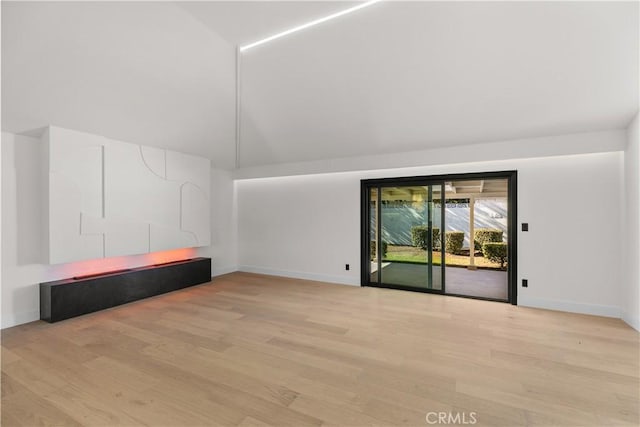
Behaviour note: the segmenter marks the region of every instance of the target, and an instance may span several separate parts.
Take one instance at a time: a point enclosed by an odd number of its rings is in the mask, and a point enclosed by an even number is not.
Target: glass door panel
[[[378,265],[378,283],[413,288],[443,291],[443,270],[440,265],[438,247],[442,230],[442,220],[441,203],[434,202],[441,199],[442,184],[435,185],[420,185],[385,187],[379,187],[377,195],[380,199],[376,218],[378,227],[378,254],[380,261]]]
[[[447,293],[506,301],[509,297],[508,252],[509,180],[505,178],[475,178],[448,181],[445,183],[446,219],[447,234],[446,263],[448,268],[447,283]]]

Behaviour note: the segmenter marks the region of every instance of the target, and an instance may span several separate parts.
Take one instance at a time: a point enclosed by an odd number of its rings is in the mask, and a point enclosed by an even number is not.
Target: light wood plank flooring
[[[2,331],[2,425],[189,426],[203,425],[276,426],[334,425],[339,426],[380,425],[427,426],[427,413],[442,412],[477,425],[608,426],[639,425],[639,334],[620,320],[517,307],[506,304],[382,289],[352,287],[234,272],[211,283],[54,324],[36,322]]]

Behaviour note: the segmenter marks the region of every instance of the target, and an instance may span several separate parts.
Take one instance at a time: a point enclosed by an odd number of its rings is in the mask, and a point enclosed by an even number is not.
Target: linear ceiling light
[[[322,23],[341,16],[348,14],[375,4],[382,0],[370,0],[353,7],[344,10],[309,22],[292,28],[276,34],[257,41],[240,47],[240,51],[243,52],[252,48],[302,30]]]

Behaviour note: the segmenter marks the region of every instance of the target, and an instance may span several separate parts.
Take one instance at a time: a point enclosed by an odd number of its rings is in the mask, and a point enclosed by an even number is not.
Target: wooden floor
[[[383,289],[351,287],[234,272],[205,285],[54,324],[36,322],[2,331],[2,425],[189,426],[203,425],[278,426],[334,425],[339,426],[380,425],[427,426],[442,412],[449,424],[477,421],[476,425],[611,426],[639,424],[639,334],[620,320],[516,307],[507,304]]]

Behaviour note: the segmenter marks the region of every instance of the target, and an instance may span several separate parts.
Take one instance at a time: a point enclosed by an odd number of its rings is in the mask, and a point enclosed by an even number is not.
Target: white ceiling
[[[242,166],[419,150],[434,147],[626,127],[638,109],[638,3],[590,2],[416,2],[394,3],[382,2],[352,14],[253,49],[243,55],[243,91]]]
[[[432,147],[625,127],[638,109],[638,2],[383,2],[243,53],[241,166],[425,149]],[[234,166],[235,97],[234,45],[250,42],[353,5],[347,2],[288,2],[70,3],[2,3],[2,130],[21,132],[51,124],[96,133],[124,140],[209,156],[220,167]]]
[[[264,38],[318,18],[326,16],[353,6],[360,3],[351,1],[270,1],[240,1],[178,1],[176,4],[233,45],[241,46]]]
[[[84,131],[126,141],[173,149],[209,157],[217,167],[232,167],[235,161],[235,48],[183,10],[170,3],[142,2],[27,2],[15,3],[2,1],[2,130],[19,133],[51,124]]]

